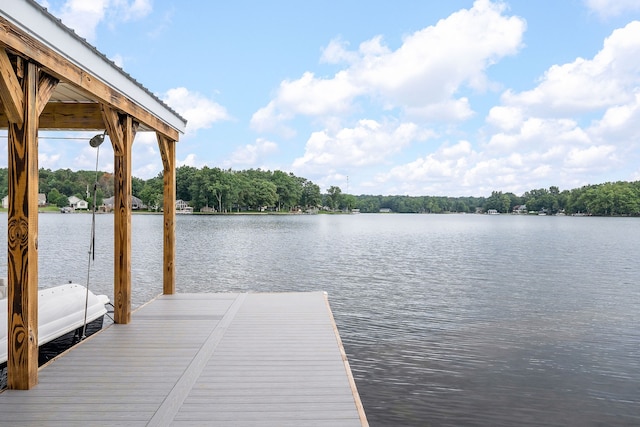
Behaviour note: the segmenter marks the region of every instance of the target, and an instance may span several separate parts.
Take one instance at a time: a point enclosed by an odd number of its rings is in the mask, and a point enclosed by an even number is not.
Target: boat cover
[[[65,334],[83,326],[85,319],[85,303],[87,296],[87,291],[84,286],[77,284],[67,284],[40,290],[38,302],[38,342],[39,346],[47,343]],[[8,317],[7,296],[0,296],[0,364],[7,361],[7,347]],[[105,306],[110,300],[106,295],[96,295],[89,291],[88,298],[86,322],[88,323],[102,316],[108,312]],[[0,293],[5,293],[4,288]]]

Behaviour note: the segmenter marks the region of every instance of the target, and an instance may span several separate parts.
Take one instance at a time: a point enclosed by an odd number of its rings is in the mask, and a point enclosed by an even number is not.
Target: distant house
[[[189,206],[188,203],[182,200],[177,200],[175,204],[175,209],[177,214],[192,214],[193,212],[193,207]]]
[[[38,196],[38,206],[45,206],[47,205],[46,196],[44,193],[39,193]],[[8,195],[2,198],[2,206],[4,209],[8,209]]]
[[[178,210],[183,210],[187,207],[189,207],[189,204],[185,201],[180,199],[176,201],[175,205],[175,209]]]
[[[75,196],[71,196],[67,198],[69,202],[69,207],[73,208],[75,210],[84,210],[88,209],[88,202]]]
[[[513,214],[526,214],[528,213],[526,205],[517,205],[516,207],[515,205],[512,211]]]
[[[103,203],[100,208],[102,211],[109,212],[113,210],[115,206],[114,207],[115,200],[115,196],[103,199]],[[134,196],[131,196],[131,209],[134,210],[144,209],[146,207],[143,203],[142,200]]]
[[[134,196],[132,196],[132,208],[133,210],[137,210],[141,209],[146,208],[146,206],[142,201],[142,200]]]

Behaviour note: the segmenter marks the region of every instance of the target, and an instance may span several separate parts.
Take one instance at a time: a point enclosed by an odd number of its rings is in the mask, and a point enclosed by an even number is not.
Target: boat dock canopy
[[[140,123],[140,131],[165,131],[177,139],[177,132],[184,133],[187,121],[180,116],[152,93],[86,41],[32,0],[16,0],[3,4],[0,14],[2,18],[0,23],[5,33],[1,40],[5,47],[23,56],[27,53],[60,80],[48,103],[83,104],[115,101],[128,113],[132,114]],[[95,122],[81,122],[88,124],[87,129],[105,129],[101,119]],[[54,124],[46,121],[40,125],[41,129],[61,129]],[[63,129],[78,129],[79,121],[77,116],[73,122]],[[22,33],[37,43],[33,46],[18,36]],[[119,94],[127,99],[117,99]]]
[[[37,384],[38,364],[37,338],[38,286],[38,134],[40,130],[92,130],[107,134],[114,150],[114,319],[116,323],[129,323],[131,315],[131,173],[132,167],[131,148],[137,132],[155,132],[163,165],[164,199],[163,294],[175,293],[175,146],[180,134],[185,133],[186,121],[157,97],[33,0],[3,1],[0,10],[0,128],[7,130],[8,160],[8,230],[7,289],[9,310],[8,339],[8,388],[29,389]]]

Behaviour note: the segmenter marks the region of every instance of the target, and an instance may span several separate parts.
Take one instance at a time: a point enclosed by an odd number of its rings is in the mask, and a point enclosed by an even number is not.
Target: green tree
[[[149,209],[156,209],[162,206],[163,202],[164,186],[163,178],[162,173],[156,177],[150,179],[146,181],[143,186],[138,195],[138,196]]]
[[[345,209],[350,212],[350,211],[356,207],[357,203],[357,202],[356,198],[352,195],[348,194],[344,194],[342,198],[342,204],[341,208]]]
[[[54,188],[52,189],[51,189],[47,196],[48,202],[53,205],[60,207],[70,206],[69,205],[68,197],[58,191],[58,189]]]
[[[249,193],[249,197],[248,206],[254,208],[254,210],[259,210],[264,207],[274,206],[278,198],[277,191],[277,186],[273,183],[269,181],[256,179],[251,182],[253,191]]]
[[[506,196],[500,191],[492,191],[491,196],[486,200],[485,205],[485,210],[495,210],[502,213],[506,213],[508,212],[510,200],[508,196]]]
[[[342,197],[342,192],[340,188],[336,186],[331,186],[327,191],[327,204],[332,210],[336,210],[340,206]]]
[[[196,175],[197,173],[197,169],[193,167],[184,165],[176,168],[176,199],[180,200],[191,201],[192,197],[190,191]]]
[[[316,207],[322,203],[322,198],[321,194],[320,187],[312,182],[303,178],[298,180],[300,180],[302,189],[299,204],[302,206],[307,208],[312,207]]]
[[[302,193],[302,189],[299,182],[293,174],[287,174],[281,171],[274,171],[271,177],[271,181],[276,185],[277,203],[278,210],[285,209],[290,209],[297,205],[300,199]]]

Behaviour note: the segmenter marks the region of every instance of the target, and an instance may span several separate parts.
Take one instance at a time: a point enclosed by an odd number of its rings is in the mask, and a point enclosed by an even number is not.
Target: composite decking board
[[[232,323],[239,309],[246,298],[246,294],[240,294],[233,302],[218,325],[219,327],[215,328],[203,344],[202,348],[194,358],[185,372],[180,378],[169,394],[150,420],[150,425],[169,425],[179,411],[188,393],[197,381],[199,376],[218,345],[223,338],[227,327]]]
[[[237,402],[242,403],[250,401],[261,402],[278,401],[282,401],[282,397],[287,396],[289,401],[299,402],[316,401],[331,401],[344,402],[344,398],[352,396],[349,390],[345,390],[344,387],[325,387],[321,389],[314,390],[308,389],[298,390],[293,397],[290,390],[274,390],[266,395],[263,390],[258,389],[242,390],[228,390],[217,388],[203,388],[196,385],[189,396],[185,401],[197,401],[201,403],[212,397],[215,397],[215,402]]]
[[[123,422],[129,423],[134,421],[145,422],[149,419],[150,413],[141,411],[139,412],[113,412],[109,413],[83,412],[70,408],[62,414],[54,413],[46,413],[44,409],[40,411],[32,413],[11,413],[3,414],[1,425],[14,426],[19,421],[30,421],[32,426],[48,426],[50,422],[60,423],[65,424],[69,421],[81,421],[87,425],[100,426],[102,419],[108,420],[112,422],[119,422],[121,426]]]
[[[100,419],[99,423],[93,424],[102,427],[143,427],[147,426],[147,421],[143,421],[127,420],[126,425],[121,421],[105,419]],[[60,421],[56,420],[47,420],[46,425],[48,427],[87,427],[87,421],[80,421],[64,420]],[[11,422],[11,427],[29,427],[40,426],[44,424],[36,424],[30,421],[25,422],[21,421]],[[235,426],[238,427],[250,427],[245,425],[246,426]],[[182,427],[186,427],[184,424]]]
[[[238,313],[232,326],[228,328],[227,333],[174,420],[216,420],[220,422],[261,421],[273,421],[277,425],[284,420],[326,420],[349,419],[359,426],[359,417],[352,395],[346,394],[343,402],[317,403],[317,392],[325,386],[334,393],[337,385],[349,391],[349,384],[330,320],[327,316],[323,298],[311,303],[307,300],[297,302],[294,310],[289,306],[295,299],[273,295],[264,296],[270,303],[264,303],[250,294]],[[249,375],[235,369],[236,377],[229,376],[229,366],[225,363],[244,361],[250,366],[256,362],[279,361],[279,366],[266,375]],[[331,372],[337,375],[313,375],[319,361],[333,361]],[[222,404],[215,399],[218,392],[224,395],[237,394],[241,399],[230,400]],[[297,403],[292,401],[300,392],[307,390],[315,391],[307,399]],[[301,363],[309,370],[291,371],[287,369]],[[260,403],[260,399],[275,395],[281,397],[266,403]],[[206,396],[206,390],[214,391],[212,395]]]
[[[239,378],[234,380],[227,377],[210,377],[200,378],[198,383],[205,383],[212,386],[217,386],[225,390],[236,389],[243,389],[252,388],[256,389],[263,388],[274,388],[278,387],[292,391],[307,388],[317,388],[339,386],[348,386],[348,383],[339,376],[332,376],[324,378],[317,377],[315,378],[300,376],[283,378],[277,375],[268,377],[258,377],[252,380],[250,377]],[[233,384],[229,384],[232,380]]]
[[[309,368],[302,370],[269,370],[265,372],[248,370],[238,370],[228,371],[223,369],[217,370],[208,370],[199,377],[203,380],[226,381],[234,380],[235,381],[250,381],[254,378],[258,381],[270,380],[272,378],[277,378],[283,380],[290,380],[301,381],[318,378],[329,378],[332,380],[344,377],[343,373],[336,370],[320,370],[313,372],[309,372]]]
[[[361,420],[341,351],[324,293],[287,294],[181,294],[159,297],[135,311],[130,325],[113,325],[82,343],[40,370],[40,385],[27,392],[8,391],[0,394],[0,425],[65,425],[164,425],[187,426],[193,425],[276,426],[351,426],[366,425],[366,420]]]
[[[203,408],[203,411],[198,412],[194,410],[186,411],[179,413],[174,420],[198,420],[204,422],[226,422],[221,425],[227,425],[236,421],[247,420],[268,422],[266,421],[297,420],[303,422],[309,420],[351,420],[358,421],[358,414],[353,410],[325,410],[309,411],[305,409],[301,409],[295,412],[289,411],[268,411],[240,412],[236,410],[232,410],[223,412],[207,410],[207,408]]]
[[[253,420],[234,420],[232,424],[235,427],[299,427],[303,425],[306,427],[352,427],[355,423],[351,420],[305,420],[303,424],[298,420],[279,420],[275,421]],[[202,421],[176,420],[172,423],[172,427],[202,427]],[[225,425],[222,422],[221,425]]]
[[[29,405],[33,405],[37,407],[42,407],[42,405],[97,405],[106,405],[117,404],[121,406],[126,405],[151,404],[155,405],[154,411],[161,398],[161,394],[152,395],[148,393],[140,394],[142,393],[119,394],[117,395],[101,393],[84,393],[81,395],[61,395],[61,393],[45,393],[29,398]],[[22,409],[27,405],[23,402],[24,398],[17,396],[6,397],[6,404],[14,403],[19,404]],[[9,406],[2,409],[10,412]]]
[[[219,300],[235,300],[240,293],[178,293],[173,295],[159,295],[155,301],[169,300],[173,301],[188,300],[194,300],[199,301],[208,300],[212,301]]]
[[[69,412],[69,408],[73,404],[56,404],[41,402],[38,404],[22,404],[19,409],[3,408],[2,416],[3,422],[6,416],[17,413],[30,414],[41,412],[46,412],[48,417],[65,417],[67,412]],[[139,412],[146,413],[153,412],[157,409],[157,404],[151,403],[100,403],[99,411],[105,413],[128,413]],[[82,408],[74,409],[73,412],[78,413],[90,414],[96,412],[96,408],[86,407]]]

